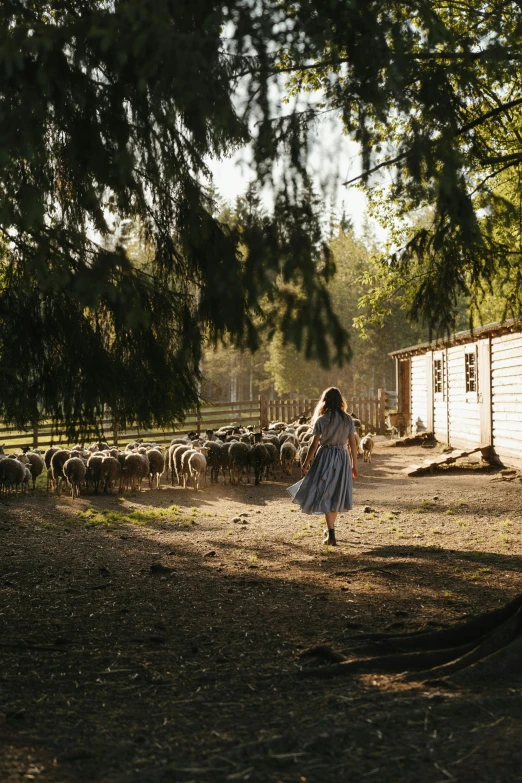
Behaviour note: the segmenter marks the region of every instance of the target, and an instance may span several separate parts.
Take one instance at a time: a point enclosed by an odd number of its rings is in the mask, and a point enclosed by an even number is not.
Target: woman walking
[[[339,389],[332,387],[324,391],[314,412],[311,423],[314,435],[303,469],[306,474],[303,480],[287,489],[304,514],[325,515],[326,525],[324,543],[336,546],[335,525],[338,513],[352,509],[352,477],[357,479],[357,449],[353,419],[346,412],[346,403]],[[318,447],[320,447],[316,458],[310,467]],[[348,445],[351,457],[348,453]]]

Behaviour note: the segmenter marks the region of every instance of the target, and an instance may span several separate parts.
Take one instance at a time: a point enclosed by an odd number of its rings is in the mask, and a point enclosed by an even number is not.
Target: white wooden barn
[[[522,469],[522,321],[511,320],[504,323],[494,323],[469,331],[457,333],[446,339],[409,347],[389,354],[396,360],[398,400],[398,412],[403,415],[409,432],[433,432],[437,441],[459,448],[476,447],[491,448],[502,463]]]

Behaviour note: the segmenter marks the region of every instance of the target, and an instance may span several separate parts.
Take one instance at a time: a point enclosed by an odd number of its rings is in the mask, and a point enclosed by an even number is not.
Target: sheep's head
[[[202,447],[197,450],[206,457],[209,451],[209,448],[207,447]]]

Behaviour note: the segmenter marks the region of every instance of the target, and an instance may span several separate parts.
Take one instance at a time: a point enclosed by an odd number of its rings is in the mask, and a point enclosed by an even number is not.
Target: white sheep
[[[364,462],[368,462],[371,463],[371,458],[372,452],[374,448],[374,444],[373,435],[369,434],[364,436],[360,444],[362,449]]]
[[[32,480],[32,476],[30,468],[30,464],[23,464],[25,475],[22,484],[22,490],[24,493],[29,490],[30,483]]]
[[[0,491],[2,490],[7,494],[10,489],[14,489],[15,491],[21,486],[22,486],[26,478],[26,468],[21,462],[16,459],[11,459],[7,458],[0,461]]]
[[[188,465],[193,484],[195,490],[199,490],[199,480],[201,475],[203,475],[205,483],[205,487],[207,486],[206,477],[207,460],[206,459],[209,449],[203,446],[199,451],[192,452],[188,460]]]
[[[181,485],[185,488],[187,487],[190,477],[190,470],[189,461],[192,454],[196,454],[200,452],[195,448],[190,448],[186,451],[184,451],[181,457],[181,468],[178,474],[178,480]]]
[[[150,468],[149,467],[148,459],[139,453],[129,452],[126,456],[123,470],[122,483],[126,483],[133,490],[135,490],[137,486],[138,491],[141,491],[142,480],[149,475]]]
[[[121,479],[122,473],[122,468],[117,458],[111,455],[112,456],[104,456],[102,460],[100,472],[100,483],[104,488],[104,492],[108,493],[112,490],[115,483]]]

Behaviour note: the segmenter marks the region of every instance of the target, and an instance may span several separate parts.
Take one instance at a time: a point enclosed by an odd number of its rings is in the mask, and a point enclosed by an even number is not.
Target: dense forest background
[[[202,398],[214,401],[232,401],[255,398],[261,393],[272,399],[306,397],[316,398],[328,385],[336,385],[349,397],[372,395],[380,388],[396,390],[395,364],[389,356],[390,351],[430,340],[430,330],[424,322],[410,319],[409,313],[414,295],[414,285],[405,277],[390,272],[389,262],[390,246],[396,243],[405,244],[432,216],[427,212],[416,219],[415,223],[402,222],[388,210],[384,210],[377,192],[369,201],[368,212],[361,229],[357,231],[343,208],[339,214],[315,199],[314,208],[324,213],[323,228],[336,272],[328,287],[334,309],[349,336],[352,360],[341,367],[324,368],[318,360],[309,360],[290,343],[278,329],[264,332],[262,322],[259,327],[262,338],[260,348],[254,352],[237,349],[225,339],[216,346],[207,341],[202,354]],[[490,289],[484,290],[479,309],[465,294],[459,298],[456,310],[455,330],[465,329],[504,318],[505,298],[500,281],[494,281]],[[234,228],[254,215],[257,223],[263,220],[261,201],[254,186],[250,186],[244,196],[237,199],[235,204],[223,204],[215,193],[218,220]],[[374,227],[377,222],[388,230],[387,244],[378,241]]]
[[[413,344],[427,337],[426,329],[408,319],[404,300],[399,296],[392,296],[378,318],[371,319],[368,298],[379,271],[379,247],[368,219],[361,232],[356,232],[344,215],[339,218],[332,214],[327,228],[329,249],[336,267],[336,275],[328,285],[333,307],[350,335],[352,361],[342,367],[323,368],[318,360],[308,360],[277,331],[264,335],[259,351],[252,353],[233,348],[224,341],[216,347],[207,345],[203,352],[202,367],[203,379],[202,396],[212,400],[228,400],[251,399],[262,393],[272,398],[316,397],[329,385],[339,386],[347,396],[372,394],[379,388],[395,389],[395,367],[388,353],[398,347]],[[234,208],[226,207],[220,217],[233,223],[240,218],[244,202],[240,198]]]

